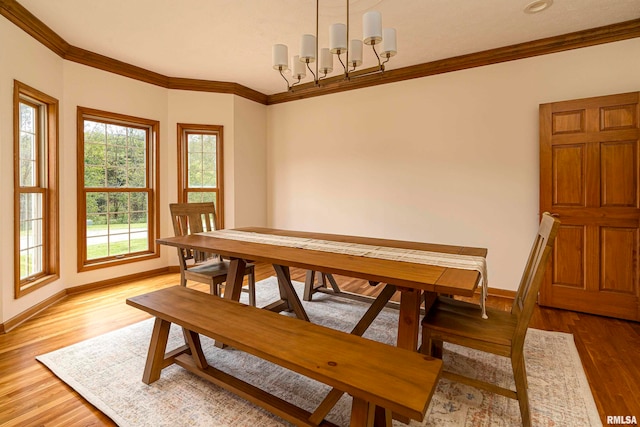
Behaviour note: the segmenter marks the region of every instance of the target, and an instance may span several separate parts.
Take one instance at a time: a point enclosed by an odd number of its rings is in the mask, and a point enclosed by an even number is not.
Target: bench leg
[[[171,322],[156,318],[155,321],[149,348],[142,381],[146,384],[150,384],[159,379],[164,364],[165,354]]]
[[[194,362],[198,369],[205,370],[209,366],[201,346],[200,336],[195,332],[183,328],[184,332],[185,338],[190,349]]]
[[[392,427],[392,417],[390,411],[372,404],[362,399],[354,398],[352,405],[352,410],[350,423],[350,427]]]

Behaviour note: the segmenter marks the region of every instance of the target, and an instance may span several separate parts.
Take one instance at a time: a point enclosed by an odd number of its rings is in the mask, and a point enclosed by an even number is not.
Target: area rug
[[[120,426],[253,426],[281,426],[289,423],[173,364],[162,371],[161,379],[148,386],[141,381],[153,323],[150,319],[38,357],[39,361]],[[571,334],[529,329],[525,346],[533,426],[597,426],[602,425]],[[412,426],[507,426],[522,425],[517,401],[446,380],[441,379],[423,423],[411,422]],[[327,386],[233,349],[218,349],[204,336],[202,345],[210,364],[312,412],[329,390]],[[443,355],[445,364],[462,373],[470,373],[503,386],[513,386],[510,362],[505,358],[446,344]],[[369,306],[365,303],[316,293],[312,302],[302,302],[312,322],[348,332]],[[366,333],[365,337],[395,345],[398,312],[392,309],[384,309]],[[277,281],[273,277],[257,283],[257,304],[262,307],[278,297]],[[327,417],[329,421],[345,426],[349,425],[351,398],[345,394]],[[168,349],[182,345],[182,331],[172,326]],[[303,284],[293,283],[301,296]]]

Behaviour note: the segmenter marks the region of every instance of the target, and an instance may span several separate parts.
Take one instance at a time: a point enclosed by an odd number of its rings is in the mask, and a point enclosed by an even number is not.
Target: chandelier
[[[306,68],[311,73],[315,87],[320,85],[320,81],[333,71],[334,54],[336,55],[344,71],[344,79],[349,80],[354,77],[353,72],[362,64],[363,56],[363,43],[370,46],[377,59],[378,66],[366,73],[358,73],[357,77],[378,73],[384,73],[386,63],[397,53],[396,32],[394,28],[382,28],[382,17],[380,11],[367,11],[363,16],[363,39],[350,39],[349,22],[349,0],[346,0],[346,25],[342,23],[333,23],[329,29],[329,47],[318,48],[319,0],[316,0],[316,28],[315,35],[309,34],[302,35],[299,54],[291,57],[290,65],[287,45],[277,43],[273,47],[273,68],[278,71],[287,84],[287,90],[292,91],[294,86],[299,84],[306,76]],[[290,69],[294,83],[290,82],[283,72]],[[315,71],[311,68],[310,63],[315,63]],[[375,47],[383,45],[379,53]],[[320,56],[318,61],[318,51]]]

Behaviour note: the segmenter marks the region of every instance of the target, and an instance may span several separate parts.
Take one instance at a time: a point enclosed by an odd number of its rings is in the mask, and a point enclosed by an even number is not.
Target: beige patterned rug
[[[37,359],[120,426],[279,426],[288,424],[277,417],[174,365],[164,369],[160,380],[148,386],[141,382],[143,369],[153,323],[149,320],[37,357]],[[571,334],[529,329],[525,348],[533,426],[602,426]],[[441,379],[423,423],[411,422],[416,426],[515,426],[521,423],[517,401]],[[312,412],[328,390],[326,386],[254,357],[232,349],[220,350],[203,337],[203,348],[211,364],[300,406]],[[479,376],[503,385],[513,384],[509,359],[448,345],[444,354],[445,363],[462,372],[475,372]],[[367,308],[366,304],[316,293],[313,302],[303,302],[311,321],[345,331],[350,330]],[[369,338],[394,344],[398,311],[386,308],[365,334]],[[274,277],[257,284],[258,306],[263,306],[277,297],[277,284]],[[331,422],[347,426],[350,412],[350,397],[344,396],[328,416]],[[181,330],[172,327],[170,348],[180,346],[182,337]],[[294,283],[300,295],[302,284]]]

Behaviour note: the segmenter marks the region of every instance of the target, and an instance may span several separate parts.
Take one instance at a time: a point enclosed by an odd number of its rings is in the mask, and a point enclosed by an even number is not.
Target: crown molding
[[[308,83],[298,86],[292,91],[268,95],[267,105],[297,100],[339,92],[406,80],[521,59],[629,39],[640,37],[640,19],[620,23],[512,45],[412,66],[390,70],[383,73],[371,74],[361,77],[357,76],[375,70],[375,68],[362,70],[358,73],[354,73],[355,78],[346,81],[342,76],[329,78],[322,81],[320,87],[315,87],[313,83]]]
[[[0,14],[16,25],[62,58],[69,47],[68,43],[20,4],[14,0],[0,0]]]
[[[222,93],[234,94],[254,101],[266,105],[268,96],[260,92],[236,83],[215,81],[185,78],[169,77],[169,82],[167,87],[170,89],[189,90],[196,91]]]
[[[137,66],[99,54],[71,45],[69,47],[62,57],[63,59],[92,67],[137,80],[166,88],[168,87],[170,78],[161,74],[153,72]]]
[[[384,84],[521,59],[640,37],[640,19],[634,20],[508,46],[387,71],[383,74],[374,74],[358,77],[374,69],[366,69],[353,74],[356,78],[347,81],[341,76],[326,78],[318,88],[312,83],[301,84],[292,91],[267,95],[237,83],[173,77],[167,76],[71,45],[15,0],[0,0],[0,14],[62,58],[71,61],[169,89],[173,89],[233,94],[266,105],[281,103]]]

